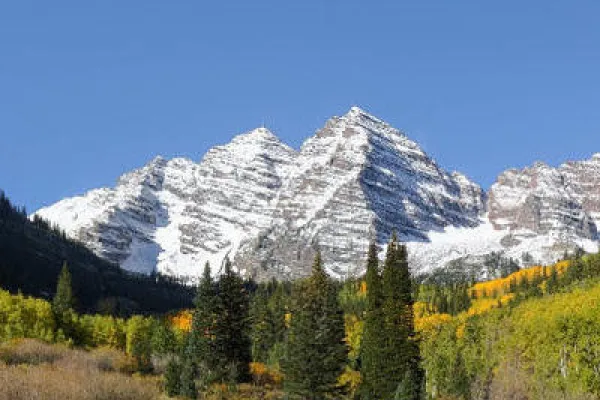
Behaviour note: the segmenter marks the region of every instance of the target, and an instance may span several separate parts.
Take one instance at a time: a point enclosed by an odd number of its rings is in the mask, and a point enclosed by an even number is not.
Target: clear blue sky
[[[502,170],[542,160],[555,165],[565,160],[587,157],[600,149],[600,1],[580,1],[334,1],[62,1],[4,1],[0,6],[0,185],[16,203],[26,205],[29,211],[98,186],[112,185],[121,173],[142,165],[158,153],[167,157],[184,156],[199,160],[209,147],[226,142],[235,134],[257,127],[263,122],[284,140],[296,148],[332,115],[340,115],[356,104],[407,132],[447,169],[458,169],[487,188]]]

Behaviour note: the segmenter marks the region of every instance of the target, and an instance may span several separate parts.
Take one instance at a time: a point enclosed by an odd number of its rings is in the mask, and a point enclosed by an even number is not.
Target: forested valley
[[[380,262],[377,245],[370,246],[365,276],[340,282],[329,277],[317,253],[309,278],[291,282],[254,282],[243,279],[227,262],[224,273],[215,279],[206,265],[202,278],[192,287],[160,277],[149,278],[127,274],[115,266],[102,264],[93,254],[41,220],[31,221],[2,195],[0,207],[0,399],[164,399],[169,398],[238,399],[597,399],[600,393],[600,254],[571,254],[555,264],[505,271],[496,279],[481,282],[429,277],[411,278],[406,249],[393,235]]]

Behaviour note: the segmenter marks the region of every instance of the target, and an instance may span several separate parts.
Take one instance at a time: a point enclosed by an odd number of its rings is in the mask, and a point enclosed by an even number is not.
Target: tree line
[[[74,308],[80,312],[128,316],[135,314],[163,313],[175,309],[192,306],[193,289],[174,278],[157,274],[152,276],[130,273],[100,258],[82,244],[67,237],[63,231],[37,216],[30,219],[24,208],[14,206],[0,189],[0,287],[15,293],[20,292],[26,294],[48,299],[55,289],[56,278],[64,262],[68,262],[72,277],[73,291],[78,301]]]
[[[293,283],[268,282],[257,286],[252,297],[241,277],[235,273],[227,261],[224,274],[215,283],[207,266],[198,287],[191,329],[186,346],[170,363],[166,377],[168,394],[195,398],[199,390],[213,383],[237,383],[250,381],[249,366],[252,362],[263,364],[281,371],[283,377],[283,389],[288,398],[317,400],[341,398],[350,394],[351,388],[340,379],[347,368],[351,350],[347,339],[345,309],[348,303],[340,300],[344,285],[332,279],[324,269],[320,254],[316,254],[310,277]],[[362,375],[360,387],[351,394],[358,399],[421,399],[424,394],[424,375],[419,354],[419,346],[413,322],[413,286],[408,265],[406,247],[400,244],[394,234],[388,245],[384,264],[379,266],[377,245],[370,246],[365,285],[369,288],[364,313],[364,332],[359,354],[355,355],[354,365],[359,368]]]

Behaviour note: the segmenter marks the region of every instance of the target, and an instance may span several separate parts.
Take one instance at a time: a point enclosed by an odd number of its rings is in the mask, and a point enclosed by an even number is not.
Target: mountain
[[[484,196],[481,188],[462,175],[446,173],[414,142],[386,123],[355,107],[344,116],[330,119],[322,129],[304,143],[279,194],[275,207],[274,223],[258,237],[246,243],[235,258],[236,264],[250,268],[254,267],[253,274],[264,277],[273,275],[300,276],[309,273],[315,247],[319,247],[326,263],[332,273],[339,276],[356,274],[362,270],[369,242],[372,238],[384,245],[395,228],[404,241],[427,241],[427,232],[442,229],[446,226],[476,227],[484,210]]]
[[[308,272],[315,252],[318,247],[330,272],[339,277],[361,273],[368,244],[371,239],[384,246],[394,229],[408,245],[414,272],[427,271],[495,252],[519,259],[525,252],[541,262],[553,261],[566,250],[581,247],[591,250],[597,247],[597,224],[600,217],[600,155],[587,161],[573,162],[554,168],[539,163],[523,170],[509,170],[500,175],[488,193],[461,173],[445,171],[414,142],[403,133],[357,107],[353,107],[345,116],[332,118],[296,151],[283,143],[267,129],[262,128],[237,136],[228,144],[212,148],[198,163],[180,157],[169,161],[158,157],[145,166],[122,176],[115,187],[93,190],[81,196],[63,200],[34,214],[61,226],[72,237],[86,244],[97,254],[129,270],[147,273],[155,271],[171,275],[197,276],[207,260],[217,275],[228,256],[239,270],[258,279],[304,276]]]
[[[410,245],[413,263],[419,269],[425,269],[429,266],[443,266],[459,261],[462,268],[482,262],[481,256],[495,252],[525,263],[551,263],[561,258],[566,251],[572,252],[579,247],[591,253],[598,251],[598,227],[600,223],[600,154],[596,154],[589,160],[568,162],[555,168],[540,162],[522,169],[510,169],[501,173],[488,192],[485,217],[476,228],[468,229],[447,228],[443,233],[433,232],[429,234],[430,243]]]
[[[19,292],[29,295],[47,298],[51,297],[55,290],[59,273],[64,262],[67,264],[72,276],[73,293],[76,299],[76,308],[83,312],[98,312],[116,315],[129,315],[133,313],[162,313],[175,309],[188,307],[192,304],[193,292],[189,287],[175,282],[172,278],[160,276],[149,276],[127,272],[111,262],[99,257],[82,244],[66,237],[64,232],[37,217],[29,219],[23,211],[13,206],[4,193],[0,190],[0,286],[15,293]]]
[[[40,210],[36,214],[62,227],[68,235],[86,244],[102,257],[132,271],[150,273],[155,270],[168,275],[193,276],[199,274],[205,262],[209,261],[218,270],[226,256],[233,256],[242,241],[257,235],[260,230],[270,226],[273,211],[271,205],[296,154],[294,150],[283,144],[268,129],[260,128],[234,138],[231,143],[211,149],[198,164],[181,157],[168,161],[158,157],[145,166],[122,176],[115,187],[92,190],[84,195],[63,200],[50,207]]]

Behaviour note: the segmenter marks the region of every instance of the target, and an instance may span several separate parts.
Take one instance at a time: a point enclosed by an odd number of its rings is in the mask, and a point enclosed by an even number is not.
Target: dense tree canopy
[[[285,390],[292,398],[316,400],[340,398],[340,389],[338,379],[342,372],[347,358],[347,347],[344,341],[344,317],[338,301],[336,286],[324,270],[319,252],[313,264],[312,275],[296,288],[293,295],[290,326],[287,336],[285,357],[282,366],[285,377]]]

